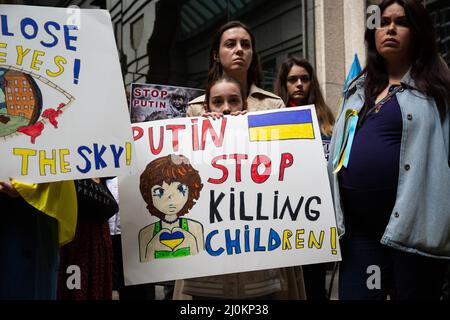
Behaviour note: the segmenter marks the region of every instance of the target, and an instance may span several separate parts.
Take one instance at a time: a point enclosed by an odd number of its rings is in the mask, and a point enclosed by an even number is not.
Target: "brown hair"
[[[209,106],[210,92],[213,86],[218,83],[223,82],[233,83],[237,85],[238,86],[243,104],[243,109],[241,110],[245,110],[247,106],[247,101],[241,86],[239,82],[235,79],[227,75],[224,74],[219,77],[211,82],[209,82],[205,91],[205,98],[204,105],[205,111],[209,112],[210,110]]]
[[[442,121],[448,111],[448,107],[450,103],[450,76],[448,69],[438,53],[436,34],[430,15],[421,3],[415,0],[384,0],[379,6],[382,14],[386,8],[395,3],[403,7],[404,9],[411,33],[412,49],[411,48],[412,55],[411,76],[414,80],[419,91],[434,99]],[[367,28],[365,32],[365,39],[367,54],[367,60],[366,67],[354,81],[366,73],[364,86],[365,90],[365,104],[362,112],[363,116],[374,104],[376,96],[385,89],[389,82],[387,68],[385,59],[379,54],[376,48],[375,37],[375,29],[371,28]]]
[[[287,86],[287,77],[292,67],[295,65],[302,67],[307,71],[311,80],[310,89],[307,98],[307,104],[314,104],[316,111],[321,132],[325,135],[331,136],[333,128],[335,122],[335,118],[331,110],[325,102],[318,81],[317,77],[311,64],[307,60],[295,57],[289,57],[281,64],[275,84],[275,94],[279,95],[287,106],[289,101]]]
[[[222,34],[229,29],[236,28],[242,28],[250,35],[252,48],[252,58],[251,63],[247,72],[247,87],[250,88],[252,84],[254,84],[259,87],[261,86],[262,75],[262,71],[260,62],[258,54],[256,52],[256,41],[254,36],[248,27],[244,24],[238,21],[230,21],[219,28],[216,32],[213,38],[210,51],[209,58],[209,62],[208,83],[212,82],[218,78],[223,75],[223,69],[221,63],[216,59],[219,53],[220,46]],[[247,92],[244,97],[245,99],[247,96]]]
[[[140,177],[140,191],[144,200],[147,204],[147,208],[151,214],[159,218],[164,218],[165,214],[160,211],[153,205],[152,198],[151,188],[156,185],[162,185],[164,181],[165,183],[170,184],[176,181],[186,184],[188,187],[188,200],[184,206],[176,216],[181,216],[187,214],[199,198],[203,185],[198,171],[193,168],[188,159],[188,158],[183,155],[170,154],[164,157],[158,158],[148,164]]]

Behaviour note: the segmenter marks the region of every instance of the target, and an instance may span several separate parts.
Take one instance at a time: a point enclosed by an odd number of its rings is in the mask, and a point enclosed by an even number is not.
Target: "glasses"
[[[396,27],[403,28],[408,28],[411,26],[410,25],[406,17],[404,15],[403,17],[399,17],[392,19],[386,17],[382,17],[380,22],[380,26],[375,28],[378,29],[376,30],[389,28],[389,26],[393,23],[394,23]]]

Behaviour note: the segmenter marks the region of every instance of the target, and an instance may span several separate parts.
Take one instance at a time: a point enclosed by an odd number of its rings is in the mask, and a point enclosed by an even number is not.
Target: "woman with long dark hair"
[[[437,52],[436,37],[429,14],[418,0],[385,0],[380,4],[381,20],[380,26],[366,31],[367,65],[360,75],[346,90],[344,100],[331,143],[329,170],[342,249],[342,262],[340,267],[339,292],[340,299],[386,299],[387,295],[392,299],[439,299],[445,267],[443,259],[450,259],[450,170],[448,165],[449,131],[450,73]]]
[[[246,110],[251,111],[256,111],[282,108],[285,106],[282,100],[276,95],[260,88],[262,79],[262,73],[259,56],[256,51],[256,40],[250,29],[244,24],[238,21],[230,21],[223,25],[218,29],[213,37],[209,57],[208,85],[219,78],[224,74],[233,78],[239,82],[244,93],[246,101]],[[204,94],[189,102],[187,116],[198,116],[204,113],[207,102]]]
[[[335,120],[334,116],[331,110],[327,105],[323,97],[317,77],[311,64],[305,59],[294,57],[289,57],[282,62],[279,69],[275,84],[275,94],[279,95],[283,100],[287,107],[314,105],[320,128],[325,155],[328,161],[329,156],[329,146],[332,134],[333,127]],[[317,301],[326,300],[327,296],[326,291],[326,264],[312,264],[302,266],[307,299]]]
[[[284,108],[285,104],[280,97],[260,88],[262,73],[258,55],[256,51],[256,40],[250,29],[240,21],[230,21],[220,27],[213,37],[210,51],[207,94],[190,101],[187,113],[188,116],[198,116],[207,114],[213,111],[214,99],[209,99],[211,89],[220,79],[231,78],[239,84],[243,102],[235,112],[255,111]],[[251,299],[304,299],[304,285],[301,267],[296,270],[282,268],[236,273],[224,276],[195,278],[176,282],[174,298],[186,298],[190,296],[198,298]],[[233,108],[223,108],[221,114],[233,114]],[[226,92],[221,88],[221,95],[224,96]],[[225,82],[234,82],[229,79]],[[215,281],[210,280],[215,277]],[[221,100],[225,100],[222,96]]]
[[[307,60],[295,57],[288,57],[280,66],[275,84],[275,93],[281,97],[287,107],[291,107],[309,105],[315,105],[316,112],[324,145],[325,151],[328,150],[328,146],[330,141],[335,120],[333,113],[326,103],[323,97],[317,77],[312,66]],[[328,159],[328,154],[326,153]]]

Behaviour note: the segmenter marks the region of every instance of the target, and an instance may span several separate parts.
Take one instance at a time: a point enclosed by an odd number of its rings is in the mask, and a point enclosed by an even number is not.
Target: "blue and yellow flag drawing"
[[[258,141],[289,140],[290,139],[314,139],[314,133],[311,110],[297,110],[293,111],[287,111],[275,113],[254,115],[249,115],[248,117],[249,137],[251,142]]]

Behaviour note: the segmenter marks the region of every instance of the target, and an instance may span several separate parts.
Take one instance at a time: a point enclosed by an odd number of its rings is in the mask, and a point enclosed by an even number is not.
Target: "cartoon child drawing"
[[[198,171],[193,168],[186,156],[172,154],[155,160],[149,163],[140,177],[140,191],[151,215],[157,216],[160,220],[141,229],[139,233],[139,240],[140,262],[147,262],[154,259],[158,259],[182,257],[197,254],[204,249],[204,243],[203,226],[198,222],[181,216],[188,213],[200,196],[200,192],[203,187]]]

